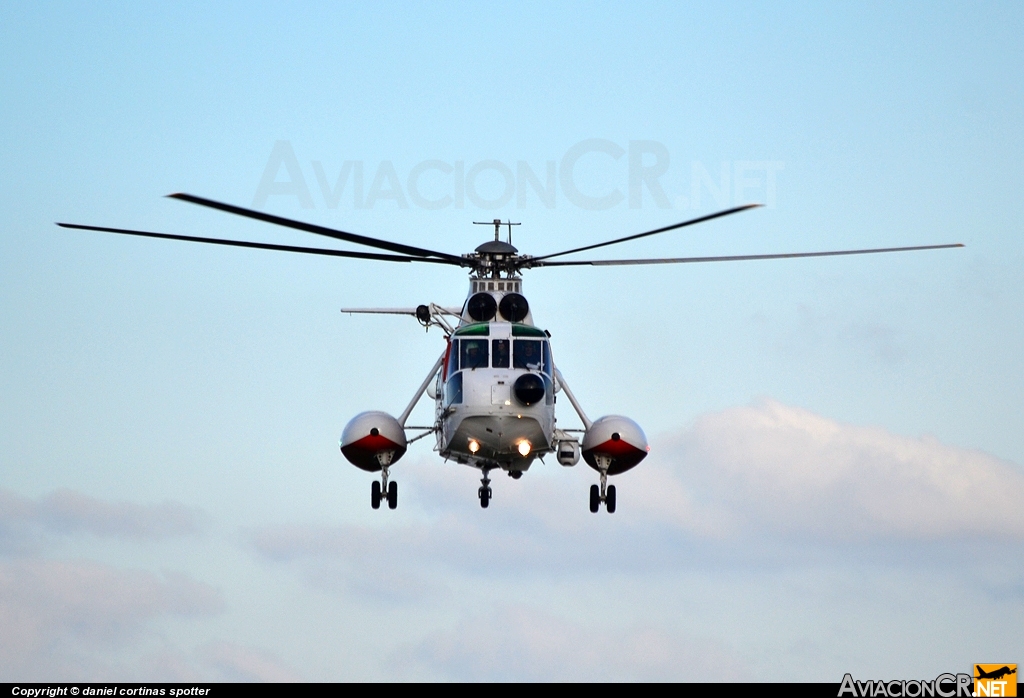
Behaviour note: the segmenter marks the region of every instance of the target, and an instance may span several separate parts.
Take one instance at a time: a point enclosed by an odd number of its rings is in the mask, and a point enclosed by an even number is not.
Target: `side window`
[[[463,375],[461,372],[449,377],[445,387],[445,405],[456,404],[462,403],[463,399]]]
[[[465,369],[486,368],[488,365],[488,339],[461,339],[459,343],[460,347],[460,369]]]
[[[508,368],[510,365],[510,344],[509,340],[501,339],[494,339],[492,342],[492,366],[495,368]]]
[[[445,373],[446,377],[450,377],[458,371],[458,362],[459,350],[458,346],[459,340],[452,339],[448,353],[446,369]]]
[[[545,341],[542,342],[543,354],[543,370],[549,377],[553,375],[553,367],[549,343]]]
[[[526,340],[516,339],[513,343],[513,364],[515,368],[540,370],[541,366],[541,342],[536,340]]]

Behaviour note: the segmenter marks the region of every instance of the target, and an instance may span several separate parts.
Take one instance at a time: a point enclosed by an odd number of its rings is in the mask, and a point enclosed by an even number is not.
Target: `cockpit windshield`
[[[506,369],[510,368],[541,371],[550,376],[553,372],[550,348],[546,339],[511,339],[476,337],[471,338],[464,336],[452,338],[446,367],[445,376],[451,376],[461,370],[492,367]]]

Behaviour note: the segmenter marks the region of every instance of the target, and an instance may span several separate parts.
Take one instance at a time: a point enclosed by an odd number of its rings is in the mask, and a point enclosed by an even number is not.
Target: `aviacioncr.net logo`
[[[1011,697],[1017,695],[1017,664],[974,664],[974,673],[975,689],[972,696],[979,697]]]
[[[946,673],[941,674],[933,680],[872,680],[858,681],[848,673],[844,675],[837,697],[851,696],[855,698],[873,698],[877,697],[900,698],[971,698],[973,694],[971,689],[972,679],[971,674],[961,673],[956,674]]]

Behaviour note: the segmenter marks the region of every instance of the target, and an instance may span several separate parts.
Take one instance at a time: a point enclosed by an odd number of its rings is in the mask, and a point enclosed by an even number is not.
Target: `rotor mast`
[[[508,279],[517,282],[514,287],[518,288],[520,279],[518,273],[521,263],[517,248],[512,245],[512,226],[518,226],[522,223],[495,219],[491,221],[472,222],[476,225],[494,225],[494,239],[477,247],[475,252],[466,256],[471,262],[472,267],[471,282],[479,282],[486,280],[504,285]],[[507,241],[501,241],[501,226],[507,226]],[[472,283],[471,288],[484,290],[476,283]],[[498,290],[496,285],[490,290]],[[512,290],[511,284],[508,290]]]

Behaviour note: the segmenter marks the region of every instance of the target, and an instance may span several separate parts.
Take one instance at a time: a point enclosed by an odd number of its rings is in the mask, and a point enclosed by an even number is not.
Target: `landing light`
[[[478,452],[480,448],[479,444],[476,440],[470,439],[468,443],[468,448],[470,452],[474,454]]]
[[[519,442],[517,449],[521,456],[526,457],[530,452],[532,447],[529,441],[524,440]]]

